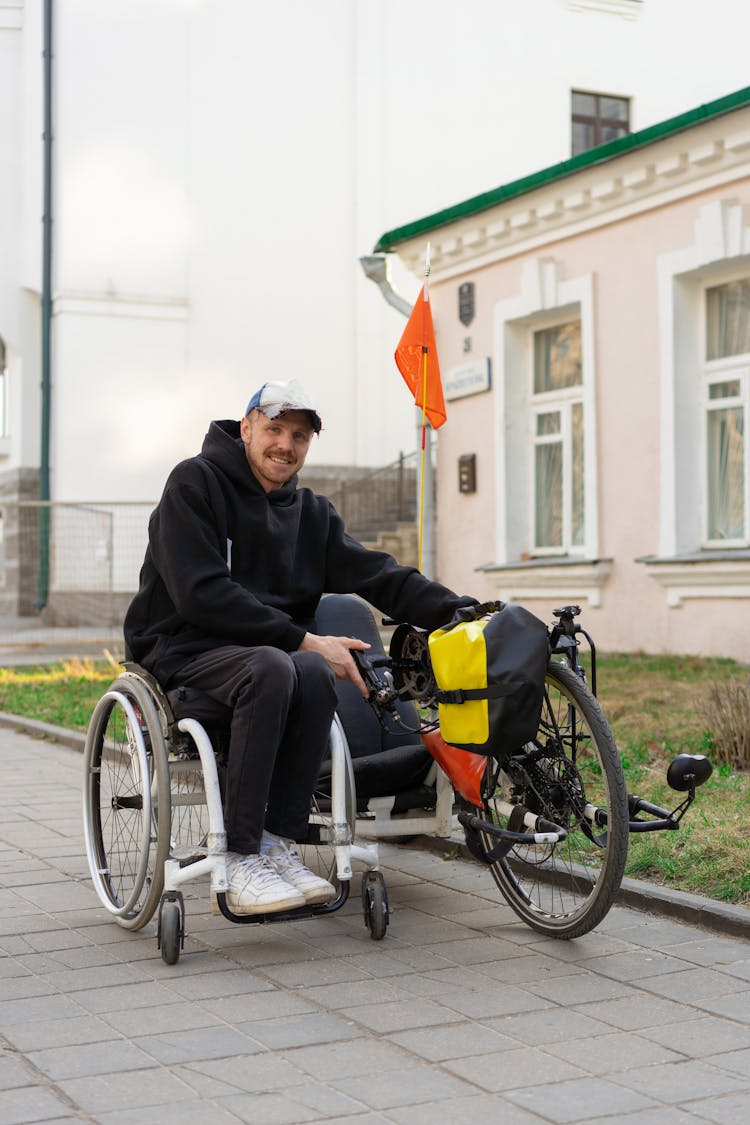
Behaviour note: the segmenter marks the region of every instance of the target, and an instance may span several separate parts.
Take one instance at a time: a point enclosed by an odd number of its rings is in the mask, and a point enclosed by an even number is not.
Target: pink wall
[[[555,259],[561,281],[593,274],[597,413],[599,556],[613,560],[612,573],[602,592],[601,608],[584,607],[584,618],[600,646],[610,650],[696,652],[729,655],[750,662],[750,605],[730,598],[686,600],[679,608],[668,607],[666,593],[635,558],[659,553],[661,331],[657,265],[658,255],[693,245],[699,209],[710,200],[731,198],[750,205],[750,182],[739,180],[569,238],[558,238],[528,254],[433,283],[431,294],[443,371],[474,357],[491,355],[494,382],[498,366],[492,327],[495,304],[520,292],[522,263],[529,257]],[[453,588],[482,597],[502,597],[501,580],[477,573],[475,568],[496,559],[495,410],[494,390],[448,403],[448,421],[439,434],[438,570],[440,578]],[[457,289],[462,280],[473,280],[476,288],[476,318],[467,330],[457,319]],[[458,457],[473,452],[477,458],[477,493],[463,496],[458,492]],[[525,603],[547,621],[559,599],[552,597]],[[469,358],[463,351],[464,337],[473,340]]]

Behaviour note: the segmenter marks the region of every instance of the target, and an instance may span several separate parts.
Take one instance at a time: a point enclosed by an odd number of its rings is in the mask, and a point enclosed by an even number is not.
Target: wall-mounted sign
[[[475,312],[475,287],[474,282],[466,282],[459,285],[458,292],[459,318],[464,326],[468,327],[474,318]]]
[[[443,376],[443,388],[445,400],[450,401],[489,390],[491,386],[491,369],[489,356],[471,361],[447,370]]]

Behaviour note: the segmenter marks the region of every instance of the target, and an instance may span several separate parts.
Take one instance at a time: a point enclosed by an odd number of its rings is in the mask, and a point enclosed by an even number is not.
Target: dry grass
[[[733,691],[732,685],[749,680],[750,670],[728,660],[686,657],[607,654],[598,656],[598,697],[615,736],[625,769],[629,790],[666,808],[673,808],[680,798],[667,787],[664,774],[671,759],[681,752],[708,754],[714,765],[714,774],[699,792],[679,831],[632,835],[627,874],[724,901],[750,906],[750,850],[745,829],[750,820],[750,771],[736,769],[717,748],[723,734],[710,705],[711,698],[725,701]],[[735,706],[729,726],[738,716]]]
[[[714,761],[737,769],[750,770],[750,677],[738,680],[731,676],[728,682],[713,683],[700,703],[700,712],[711,735],[712,748]]]

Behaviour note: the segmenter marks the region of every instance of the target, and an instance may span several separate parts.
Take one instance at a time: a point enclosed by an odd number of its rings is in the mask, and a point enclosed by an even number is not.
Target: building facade
[[[428,239],[431,243],[431,294],[449,418],[439,433],[438,550],[441,577],[452,587],[523,603],[547,620],[560,604],[579,603],[595,640],[608,650],[701,653],[750,659],[750,455],[750,87],[382,236],[380,250],[394,252],[418,275]]]
[[[115,507],[139,500],[147,513],[173,463],[197,451],[210,417],[239,416],[255,387],[267,378],[298,376],[315,391],[326,426],[309,459],[312,467],[380,467],[417,448],[414,415],[392,359],[404,320],[366,279],[357,260],[371,249],[375,232],[570,157],[572,149],[641,129],[675,112],[739,88],[746,69],[745,0],[536,0],[525,5],[469,0],[458,11],[453,0],[277,0],[0,0],[0,608],[27,613],[47,602],[46,586],[133,592],[145,536],[144,514]],[[45,464],[50,502],[81,507],[47,535],[34,506]],[[415,298],[419,280],[396,263],[392,274],[407,300]],[[44,270],[49,270],[49,321],[43,311]],[[721,59],[720,66],[694,65],[695,60]],[[44,120],[48,80],[51,118]]]

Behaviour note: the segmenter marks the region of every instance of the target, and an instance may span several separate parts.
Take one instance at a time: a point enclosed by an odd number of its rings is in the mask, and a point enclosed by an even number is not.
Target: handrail
[[[394,527],[401,523],[415,522],[417,514],[418,453],[414,452],[407,455],[401,454],[398,460],[351,481],[342,481],[339,487],[328,494],[331,502],[345,522],[348,530],[355,535]]]

